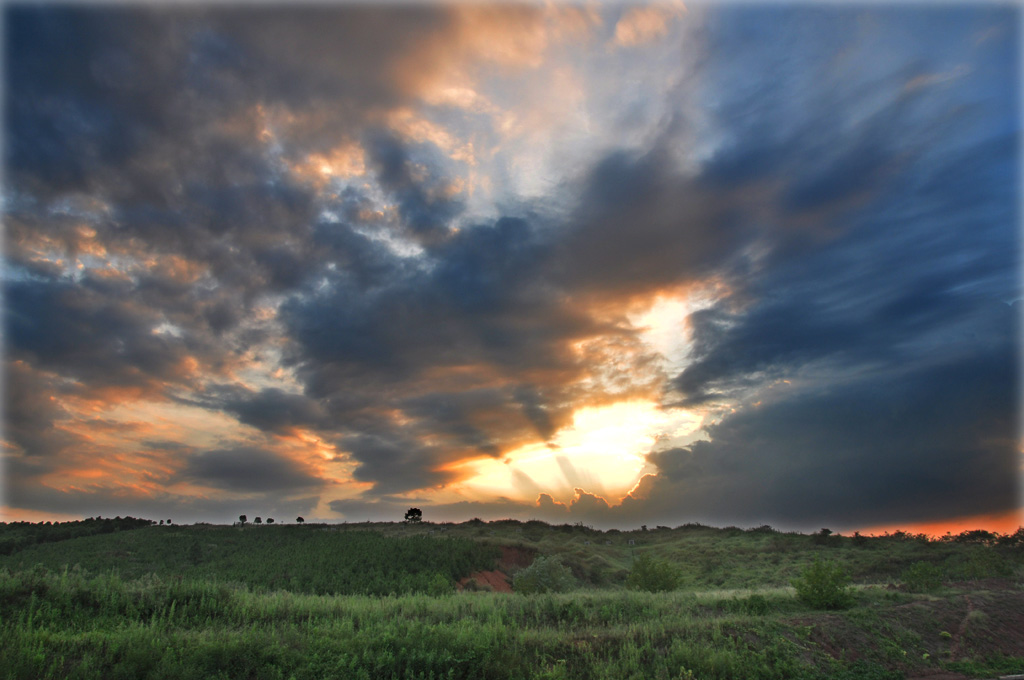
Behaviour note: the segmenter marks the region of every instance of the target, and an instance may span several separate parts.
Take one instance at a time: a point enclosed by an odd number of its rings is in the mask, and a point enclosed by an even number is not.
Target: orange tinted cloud
[[[614,44],[621,47],[632,47],[653,41],[663,37],[668,33],[671,21],[685,12],[687,7],[681,2],[668,4],[634,7],[627,9],[615,26]]]
[[[318,188],[322,188],[334,178],[346,179],[359,176],[366,172],[365,153],[362,147],[352,142],[345,142],[325,152],[312,153],[290,165],[291,172],[300,180],[311,183]]]
[[[587,40],[602,20],[596,11],[582,7],[536,6],[527,4],[499,5],[465,4],[452,8],[446,29],[429,36],[400,62],[394,72],[395,79],[406,91],[429,99],[438,97],[433,92],[446,89],[471,87],[482,69],[495,68],[509,72],[540,67],[555,45]]]

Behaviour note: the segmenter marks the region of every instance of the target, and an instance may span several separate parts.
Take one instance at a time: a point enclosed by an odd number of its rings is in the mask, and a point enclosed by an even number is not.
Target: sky
[[[1021,522],[1020,349],[1020,9],[1011,4],[419,3],[411,5],[4,4],[3,518],[33,521],[115,515],[226,523],[245,515],[333,522],[398,521],[415,505],[429,522],[511,518],[612,528],[699,523],[794,530],[976,527],[1012,532]]]

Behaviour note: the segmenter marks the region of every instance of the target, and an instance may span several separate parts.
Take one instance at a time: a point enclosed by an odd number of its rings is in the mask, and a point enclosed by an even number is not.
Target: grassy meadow
[[[799,678],[918,678],[941,672],[979,679],[1024,671],[1024,533],[1004,537],[976,531],[938,541],[904,534],[875,537],[786,534],[764,527],[748,530],[687,526],[623,532],[529,522],[236,526],[154,526],[135,520],[93,520],[55,525],[0,524],[0,678],[261,678],[288,680],[331,678],[509,678]],[[837,584],[845,599],[832,610],[813,605],[792,584],[806,582],[813,565],[831,565],[850,581]],[[480,572],[505,573],[518,592],[493,592]],[[657,566],[669,585],[648,588],[638,565]]]

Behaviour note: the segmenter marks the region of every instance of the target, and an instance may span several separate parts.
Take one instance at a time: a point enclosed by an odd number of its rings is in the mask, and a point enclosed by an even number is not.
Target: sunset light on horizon
[[[0,521],[126,516],[231,524],[242,514],[326,522],[399,521],[413,505],[432,523],[511,518],[612,528],[698,523],[804,531],[951,533],[976,528],[1010,533],[1024,523],[1020,418],[1020,8],[1003,4],[467,3],[357,4],[5,4],[3,449],[0,453]]]

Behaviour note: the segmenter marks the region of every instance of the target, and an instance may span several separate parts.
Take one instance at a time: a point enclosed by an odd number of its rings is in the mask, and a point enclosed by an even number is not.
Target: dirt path
[[[489,589],[497,592],[512,592],[512,589],[509,577],[501,571],[495,570],[489,571],[481,571],[475,572],[459,581],[458,586],[459,590]],[[475,586],[471,582],[475,582]]]
[[[967,604],[967,612],[961,622],[957,631],[952,640],[951,649],[951,659],[956,660],[960,654],[963,640],[971,614],[975,611],[975,607],[970,597],[964,594],[964,598]]]

